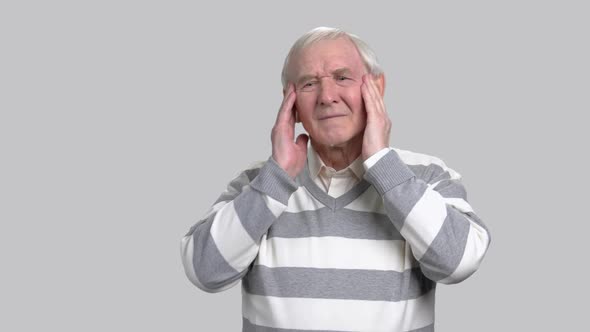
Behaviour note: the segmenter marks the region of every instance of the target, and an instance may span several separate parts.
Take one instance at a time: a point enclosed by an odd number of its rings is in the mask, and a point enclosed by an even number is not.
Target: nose
[[[337,93],[337,87],[335,83],[328,76],[328,79],[321,79],[321,83],[319,85],[319,91],[318,102],[320,105],[327,106],[333,103],[337,103],[338,94]]]

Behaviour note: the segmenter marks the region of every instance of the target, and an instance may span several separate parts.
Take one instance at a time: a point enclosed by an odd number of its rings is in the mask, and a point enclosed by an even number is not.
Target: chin
[[[353,136],[349,135],[344,135],[332,134],[334,135],[320,136],[315,141],[320,144],[325,146],[334,147],[342,146],[344,145],[351,140]]]

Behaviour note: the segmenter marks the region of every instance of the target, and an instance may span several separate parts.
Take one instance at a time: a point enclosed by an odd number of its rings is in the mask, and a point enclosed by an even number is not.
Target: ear
[[[385,88],[385,76],[383,73],[381,74],[375,78],[374,77],[374,81],[381,96],[382,97],[384,96]]]

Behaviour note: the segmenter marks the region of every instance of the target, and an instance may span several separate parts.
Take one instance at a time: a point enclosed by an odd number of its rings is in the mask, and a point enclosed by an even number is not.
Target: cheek
[[[362,94],[359,86],[359,88],[349,92],[347,96],[348,103],[353,112],[364,112],[364,101],[362,97]]]
[[[295,102],[295,106],[300,114],[300,116],[305,117],[309,116],[313,111],[315,106],[315,103],[312,97],[308,95],[298,95]]]

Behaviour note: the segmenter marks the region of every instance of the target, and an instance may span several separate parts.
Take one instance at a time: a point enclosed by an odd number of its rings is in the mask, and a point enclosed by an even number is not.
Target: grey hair
[[[356,47],[366,68],[370,74],[377,76],[383,73],[381,66],[379,63],[375,53],[368,44],[355,35],[337,28],[323,27],[317,27],[307,32],[295,41],[285,59],[283,66],[281,77],[283,88],[286,89],[288,84],[288,73],[287,73],[290,61],[294,54],[300,51],[314,43],[323,40],[333,40],[342,37],[348,38]]]

